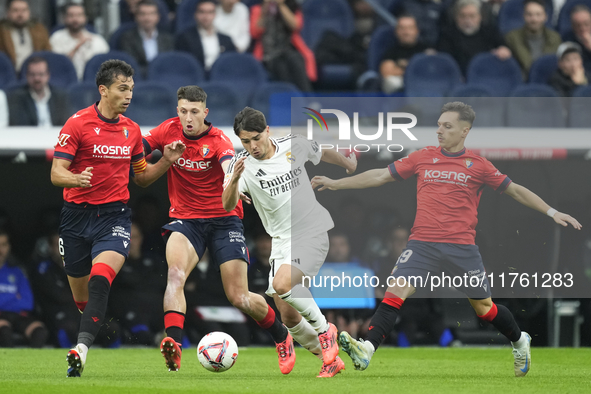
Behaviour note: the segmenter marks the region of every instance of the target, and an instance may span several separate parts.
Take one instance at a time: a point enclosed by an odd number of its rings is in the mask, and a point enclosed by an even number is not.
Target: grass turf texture
[[[240,349],[237,361],[231,370],[218,374],[206,371],[198,362],[195,347],[185,350],[180,373],[168,373],[158,349],[92,349],[82,378],[66,378],[66,349],[0,349],[0,393],[118,393],[192,393],[201,392],[224,393],[340,393],[373,394],[394,392],[399,393],[496,393],[591,393],[591,349],[564,349],[532,348],[533,364],[530,373],[524,378],[514,378],[513,373],[513,359],[510,348],[380,348],[366,371],[355,371],[348,356],[341,351],[347,369],[332,379],[315,378],[321,367],[320,360],[298,347],[296,365],[291,374],[284,376],[279,372],[275,348],[256,348]]]

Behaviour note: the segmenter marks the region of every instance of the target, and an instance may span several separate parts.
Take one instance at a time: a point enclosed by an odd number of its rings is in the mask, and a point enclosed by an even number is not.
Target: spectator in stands
[[[54,229],[48,236],[40,239],[37,243],[37,247],[34,267],[31,271],[31,283],[44,321],[49,328],[51,341],[56,345],[63,348],[70,348],[76,343],[81,314],[74,301],[63,265],[63,261],[60,252],[59,233]],[[118,324],[112,320],[107,322],[103,325],[95,342],[106,347],[111,347],[118,342],[120,329]]]
[[[544,0],[525,0],[524,5],[524,19],[525,23],[523,27],[510,31],[505,38],[507,45],[523,70],[525,76],[528,75],[530,67],[535,60],[543,55],[556,53],[556,51],[561,42],[561,37],[557,32],[545,26],[548,17],[546,13]]]
[[[6,19],[0,22],[0,51],[5,52],[12,61],[17,72],[19,72],[23,63],[33,52],[40,51],[47,51],[51,50],[47,29],[39,22],[31,20],[29,5],[26,0],[7,0],[6,5]]]
[[[572,8],[571,15],[571,23],[572,31],[566,34],[563,41],[572,41],[579,44],[581,46],[582,50],[583,63],[586,70],[591,70],[591,10],[586,5],[580,4]]]
[[[246,52],[249,47],[251,41],[249,19],[249,10],[247,6],[238,0],[220,0],[216,10],[216,15],[214,21],[214,25],[217,31],[230,37],[238,52]]]
[[[105,53],[109,51],[109,45],[101,35],[89,32],[86,28],[87,19],[84,7],[82,5],[74,3],[68,3],[62,8],[62,12],[65,28],[58,30],[51,35],[50,42],[54,52],[68,56],[72,61],[76,70],[77,75],[80,81],[83,77],[86,63],[95,55]]]
[[[312,90],[311,83],[317,80],[316,64],[313,52],[308,48],[299,32],[304,24],[303,15],[296,0],[265,0],[262,5],[256,5],[251,8],[251,35],[255,42],[253,55],[262,62],[275,80],[290,82],[294,84],[302,91],[308,92]]]
[[[557,50],[558,64],[558,68],[551,77],[549,82],[552,87],[557,91],[559,95],[566,97],[571,97],[574,90],[579,87],[588,85],[588,76],[583,66],[581,46],[573,42],[565,42],[560,45]]]
[[[135,16],[137,28],[128,30],[123,33],[119,41],[121,50],[126,52],[135,58],[140,67],[140,71],[145,77],[147,74],[149,63],[160,53],[174,50],[174,38],[172,34],[157,27],[161,16],[158,11],[158,6],[155,0],[141,0],[137,5]]]
[[[235,52],[236,49],[230,37],[217,31],[213,23],[216,16],[216,5],[215,1],[209,0],[201,0],[196,7],[195,18],[197,25],[189,28],[182,32],[177,36],[175,46],[177,50],[185,51],[190,53],[196,57],[199,62],[203,65],[207,72],[220,55],[226,52]]]
[[[10,258],[11,245],[8,233],[0,229],[0,347],[14,347],[14,333],[18,333],[24,336],[30,347],[39,348],[44,346],[48,336],[48,332],[43,323],[33,317],[34,304],[33,295],[28,281],[23,271]]]
[[[7,97],[4,91],[0,89],[0,128],[7,127],[9,123],[9,114],[8,110]]]
[[[9,121],[11,126],[36,126],[43,127],[64,125],[69,116],[68,101],[66,93],[49,85],[50,74],[47,61],[41,57],[32,57],[27,65],[26,76],[27,84],[23,87],[13,90],[8,93],[9,110]]]
[[[154,345],[156,333],[164,329],[162,324],[163,316],[162,296],[166,287],[166,265],[164,256],[142,251],[143,239],[143,234],[138,225],[133,223],[131,229],[131,239],[128,259],[114,280],[109,299],[109,311],[120,323],[125,330],[129,342],[147,345]]]
[[[418,27],[420,32],[420,40],[428,46],[433,47],[437,45],[441,28],[441,18],[445,16],[445,10],[448,4],[444,1],[438,0],[402,0],[396,8],[395,14],[400,18],[400,14],[412,15],[418,23]]]
[[[426,51],[428,47],[424,43],[419,41],[419,31],[415,17],[408,15],[401,15],[398,18],[394,33],[396,39],[391,41],[390,46],[385,51],[380,64],[380,73],[382,77],[382,90],[388,94],[404,89],[404,73],[410,59],[416,54],[421,53]]]
[[[438,49],[443,52],[451,54],[458,63],[465,76],[470,60],[478,53],[490,51],[501,60],[505,60],[511,57],[511,53],[510,49],[506,47],[503,39],[496,26],[486,26],[482,25],[482,19],[480,11],[481,5],[480,0],[458,0],[454,10],[454,25],[444,29],[441,33]]]

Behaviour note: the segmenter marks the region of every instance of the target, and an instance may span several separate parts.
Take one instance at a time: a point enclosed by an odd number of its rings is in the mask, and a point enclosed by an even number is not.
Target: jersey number
[[[403,263],[407,262],[413,253],[413,251],[409,249],[408,249],[401,254],[396,263],[396,264]]]
[[[63,239],[61,238],[59,238],[59,252],[62,257],[64,256],[64,252]]]

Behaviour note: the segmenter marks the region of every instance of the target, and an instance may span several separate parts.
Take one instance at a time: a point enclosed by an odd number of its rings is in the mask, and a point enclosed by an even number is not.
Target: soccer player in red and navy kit
[[[161,351],[169,371],[179,371],[182,350],[181,343],[186,310],[184,287],[187,278],[197,264],[207,248],[214,263],[218,266],[227,298],[234,306],[250,316],[262,327],[270,333],[277,345],[280,368],[283,374],[291,372],[295,361],[292,338],[285,326],[281,324],[262,296],[248,291],[247,270],[249,260],[241,220],[243,212],[241,203],[229,212],[224,209],[221,199],[225,172],[235,154],[231,141],[218,129],[205,120],[209,110],[206,106],[207,95],[199,86],[184,86],[177,91],[178,98],[177,117],[165,121],[144,137],[144,147],[147,154],[156,149],[160,150],[170,142],[180,140],[186,145],[186,150],[168,171],[168,189],[171,206],[169,212],[170,222],[163,226],[163,234],[167,238],[166,255],[168,266],[167,286],[164,297],[164,320],[167,337],[161,342]]]
[[[465,293],[478,316],[483,320],[489,322],[511,341],[513,348],[515,377],[526,376],[531,364],[530,336],[518,327],[511,312],[505,307],[492,302],[490,288],[478,248],[474,243],[477,220],[477,209],[483,188],[486,184],[498,192],[507,194],[522,204],[552,217],[556,223],[566,226],[570,224],[577,229],[581,228],[580,223],[569,215],[556,211],[530,190],[513,182],[493,166],[488,160],[477,155],[464,147],[464,142],[474,122],[475,114],[470,106],[460,102],[450,102],[443,106],[438,123],[437,135],[440,147],[427,147],[395,162],[384,169],[374,169],[352,177],[336,180],[320,176],[313,178],[312,185],[320,190],[359,189],[379,186],[391,181],[402,181],[412,176],[417,175],[417,213],[408,244],[395,265],[392,277],[407,279],[412,276],[426,278],[429,273],[441,273],[478,278],[481,286],[457,288]],[[366,369],[375,351],[384,339],[392,330],[404,300],[416,291],[406,280],[395,281],[393,286],[389,287],[383,300],[372,319],[366,340],[355,340],[346,332],[341,332],[339,339],[342,349],[350,355],[357,370]]]
[[[129,198],[128,184],[131,165],[135,173],[134,182],[144,187],[150,184],[152,179],[166,172],[169,166],[180,157],[184,150],[184,145],[179,142],[167,145],[164,150],[163,158],[153,165],[148,166],[145,160],[140,129],[136,123],[122,115],[130,104],[134,85],[132,67],[120,60],[109,60],[102,64],[96,76],[96,82],[101,98],[99,102],[71,116],[60,132],[55,149],[50,179],[55,186],[64,187],[64,206],[61,213],[59,247],[75,302],[82,314],[77,346],[68,352],[68,377],[79,377],[84,368],[88,351],[94,340],[104,320],[111,283],[124,263],[129,251],[131,223],[131,211],[126,205]]]

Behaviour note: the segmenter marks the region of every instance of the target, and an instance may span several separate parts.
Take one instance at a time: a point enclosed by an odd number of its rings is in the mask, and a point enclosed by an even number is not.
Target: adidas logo
[[[267,174],[261,169],[259,169],[255,176],[258,177],[266,176]]]

